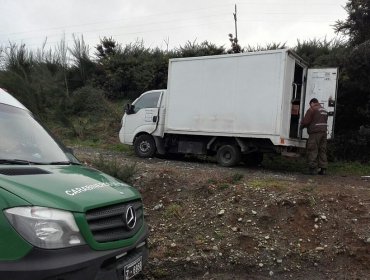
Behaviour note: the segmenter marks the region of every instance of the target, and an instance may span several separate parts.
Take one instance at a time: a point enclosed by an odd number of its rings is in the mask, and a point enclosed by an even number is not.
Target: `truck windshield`
[[[71,161],[71,156],[65,153],[62,149],[48,133],[32,116],[28,111],[4,104],[0,104],[0,164],[63,164],[78,163],[77,159]]]

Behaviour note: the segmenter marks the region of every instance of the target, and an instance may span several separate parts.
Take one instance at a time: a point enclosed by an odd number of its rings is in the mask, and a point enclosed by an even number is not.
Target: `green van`
[[[138,190],[106,174],[81,164],[68,149],[58,142],[41,126],[24,106],[4,90],[0,88],[0,279],[8,280],[25,279],[59,279],[102,279],[106,280],[115,279],[126,280],[132,278],[141,271],[148,258],[147,240],[148,230],[144,217],[142,200]]]

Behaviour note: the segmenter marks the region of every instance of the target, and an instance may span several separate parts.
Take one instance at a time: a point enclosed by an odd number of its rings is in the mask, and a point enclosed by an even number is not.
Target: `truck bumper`
[[[20,260],[14,261],[0,261],[0,279],[25,280],[39,280],[43,279],[48,280],[78,280],[82,279],[101,280],[107,280],[124,279],[124,267],[132,263],[141,258],[143,265],[147,262],[148,256],[147,239],[148,231],[147,227],[143,234],[134,245],[125,248],[102,251],[94,251],[87,245],[78,246],[69,248],[51,250],[47,250],[38,248],[33,248],[29,254]]]

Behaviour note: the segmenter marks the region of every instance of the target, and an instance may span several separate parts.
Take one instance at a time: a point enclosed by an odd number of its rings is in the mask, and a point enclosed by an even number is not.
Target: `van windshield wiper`
[[[81,165],[81,164],[77,162],[68,161],[64,161],[46,162],[36,162],[18,159],[0,159],[0,164],[17,165]]]
[[[4,164],[17,165],[29,165],[33,164],[38,165],[42,165],[43,163],[29,161],[25,160],[17,159],[0,159],[0,164]]]
[[[69,161],[57,161],[48,163],[46,164],[55,165],[81,165],[80,163]]]

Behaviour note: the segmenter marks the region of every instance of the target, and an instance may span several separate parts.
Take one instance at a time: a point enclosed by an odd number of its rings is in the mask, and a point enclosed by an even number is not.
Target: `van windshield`
[[[48,133],[32,116],[28,111],[4,104],[0,104],[0,164],[65,164],[70,163],[71,159]],[[78,163],[77,159],[74,163]]]

